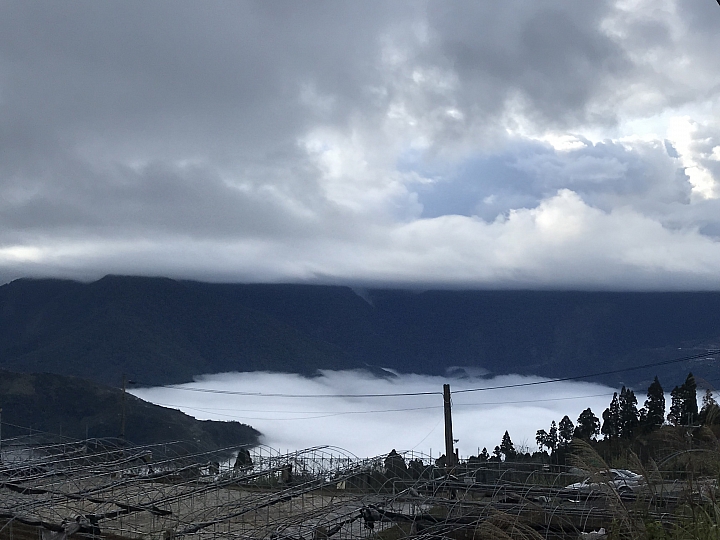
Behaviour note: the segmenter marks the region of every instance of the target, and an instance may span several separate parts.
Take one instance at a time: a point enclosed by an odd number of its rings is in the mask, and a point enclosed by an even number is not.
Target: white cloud
[[[701,198],[712,199],[720,197],[720,178],[716,178],[711,167],[716,169],[720,174],[720,168],[714,166],[707,161],[717,161],[712,157],[715,149],[720,147],[720,130],[710,130],[705,126],[701,126],[687,117],[676,117],[671,119],[668,131],[668,137],[673,143],[679,154],[682,163],[693,187],[693,194]]]
[[[440,377],[401,374],[393,378],[377,378],[366,372],[323,371],[320,377],[305,378],[298,375],[260,372],[207,375],[179,388],[199,388],[237,392],[306,395],[311,394],[376,394],[422,392],[438,392],[438,395],[371,398],[293,398],[246,396],[194,392],[168,387],[131,390],[140,398],[177,408],[199,419],[236,420],[252,425],[264,434],[263,443],[283,451],[325,444],[338,446],[363,457],[389,452],[393,448],[400,450],[432,451],[435,457],[444,452],[442,384],[449,383],[453,391],[474,388],[540,382],[542,378],[511,375],[487,379],[477,378],[447,379]],[[453,394],[453,433],[462,456],[477,455],[478,448],[487,447],[490,453],[507,429],[515,444],[535,450],[535,434],[538,429],[548,429],[553,420],[559,422],[566,413],[574,423],[580,412],[590,406],[599,418],[610,401],[614,390],[598,384],[581,382],[565,382],[534,386]],[[641,390],[638,401],[645,399]]]
[[[554,287],[655,289],[662,288],[720,288],[720,243],[690,227],[671,229],[627,206],[607,212],[589,206],[574,192],[566,189],[541,202],[536,208],[514,210],[490,223],[475,217],[452,215],[387,224],[375,224],[359,230],[337,230],[323,240],[301,237],[285,242],[228,239],[197,241],[169,237],[161,241],[138,238],[133,239],[50,242],[29,248],[20,244],[6,247],[0,254],[6,266],[21,265],[28,274],[49,272],[66,276],[77,264],[91,275],[99,275],[108,267],[120,272],[226,280],[243,279],[332,281],[351,283],[410,283],[424,285],[441,282],[458,286]]]

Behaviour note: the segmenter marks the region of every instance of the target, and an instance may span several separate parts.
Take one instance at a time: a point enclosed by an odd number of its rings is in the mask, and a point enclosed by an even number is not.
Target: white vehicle
[[[625,469],[609,469],[599,471],[595,476],[587,478],[581,482],[574,483],[566,486],[564,490],[576,495],[592,496],[615,491],[621,495],[631,495],[641,488],[644,483],[644,476]]]

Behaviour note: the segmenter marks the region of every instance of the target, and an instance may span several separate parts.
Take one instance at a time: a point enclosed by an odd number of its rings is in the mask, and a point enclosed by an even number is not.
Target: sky
[[[337,446],[364,458],[387,453],[394,448],[399,451],[412,451],[438,457],[444,452],[443,384],[450,384],[451,391],[511,385],[531,385],[509,388],[452,394],[453,437],[461,457],[476,455],[484,446],[491,454],[507,429],[518,450],[534,452],[537,448],[535,437],[538,429],[549,431],[553,419],[557,424],[566,414],[574,424],[580,413],[589,407],[599,419],[617,390],[595,383],[572,381],[544,384],[536,384],[549,379],[531,376],[508,375],[491,378],[452,378],[396,373],[394,377],[379,378],[365,371],[322,371],[319,376],[309,378],[294,374],[257,372],[216,374],[197,377],[195,382],[171,387],[141,388],[129,390],[133,395],[157,404],[178,409],[200,420],[233,420],[251,425],[262,433],[261,443],[281,452],[298,450],[320,445]],[[419,393],[434,391],[433,395],[383,397],[377,398],[339,397],[361,394]],[[639,407],[645,402],[645,393],[637,392]],[[212,390],[220,393],[197,392],[190,389]],[[253,395],[228,394],[222,392],[249,393]],[[320,394],[327,397],[297,397]],[[277,394],[288,394],[295,397],[278,397]],[[258,392],[271,395],[257,396]]]
[[[366,286],[655,290],[720,289],[720,31],[720,7],[714,0],[376,1],[79,1],[0,0],[0,283],[20,277],[63,277],[87,280],[109,274],[157,275],[213,281],[333,283]]]

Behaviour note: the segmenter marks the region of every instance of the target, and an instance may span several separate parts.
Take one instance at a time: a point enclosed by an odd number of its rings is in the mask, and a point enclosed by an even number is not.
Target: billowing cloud
[[[628,0],[574,2],[514,0],[495,5],[466,2],[261,3],[125,2],[98,3],[77,0],[60,4],[7,1],[0,6],[0,279],[43,275],[90,278],[109,273],[156,274],[213,280],[334,282],[499,287],[720,288],[720,198],[720,104],[715,52],[720,46],[716,29],[720,11],[712,2]]]

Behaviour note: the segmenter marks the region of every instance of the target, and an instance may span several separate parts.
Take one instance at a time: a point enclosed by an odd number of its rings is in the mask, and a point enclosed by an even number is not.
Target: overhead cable
[[[705,358],[714,354],[720,353],[720,349],[709,349],[704,352],[689,356],[635,366],[602,371],[573,376],[561,377],[536,381],[498,385],[456,390],[451,391],[455,394],[544,385],[561,382],[574,381],[637,370],[645,369]],[[303,398],[371,398],[404,397],[438,395],[443,395],[440,391],[403,392],[389,393],[359,394],[299,394],[255,392],[224,390],[207,388],[194,388],[177,385],[166,385],[159,388],[166,388],[178,390],[204,393],[258,397]]]
[[[666,365],[704,358],[714,354],[720,353],[720,349],[710,349],[703,353],[680,358],[630,367],[591,373],[583,375],[563,377],[530,382],[491,386],[468,389],[462,389],[453,391],[454,394],[492,390],[534,386],[561,382],[572,381],[601,376]]]

